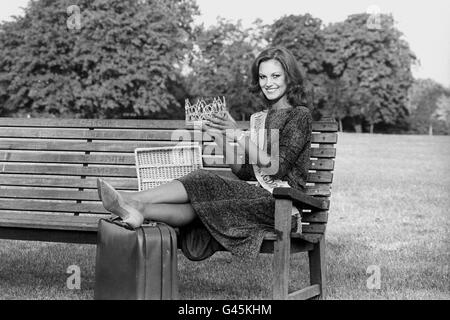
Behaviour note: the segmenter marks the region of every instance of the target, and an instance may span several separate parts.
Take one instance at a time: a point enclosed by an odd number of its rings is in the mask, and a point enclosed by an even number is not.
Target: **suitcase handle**
[[[126,223],[118,216],[111,216],[111,217],[104,219],[107,220],[107,221],[123,227],[129,230],[135,230],[135,229]],[[150,219],[145,219],[142,225],[143,226],[156,226],[157,224],[157,222],[149,220]]]

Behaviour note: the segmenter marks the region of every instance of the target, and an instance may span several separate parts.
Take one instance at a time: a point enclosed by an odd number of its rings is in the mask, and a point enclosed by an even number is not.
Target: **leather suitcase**
[[[95,274],[94,299],[99,300],[163,300],[178,299],[177,268],[177,242],[175,229],[165,224],[159,223],[148,225],[144,225],[136,229],[129,229],[119,218],[114,219],[100,219],[98,229]]]

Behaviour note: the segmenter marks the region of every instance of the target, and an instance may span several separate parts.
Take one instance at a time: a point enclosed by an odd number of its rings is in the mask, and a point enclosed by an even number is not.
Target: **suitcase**
[[[95,273],[94,300],[163,300],[178,299],[177,268],[177,238],[175,230],[168,225],[160,223],[146,224],[136,229],[130,229],[119,218],[114,219],[100,219],[98,227]]]

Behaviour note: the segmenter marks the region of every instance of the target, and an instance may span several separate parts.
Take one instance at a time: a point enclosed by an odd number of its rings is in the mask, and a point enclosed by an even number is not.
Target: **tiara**
[[[226,105],[225,97],[222,97],[223,101],[218,97],[214,97],[212,103],[207,103],[204,98],[199,98],[195,104],[191,104],[188,99],[185,100],[185,104],[186,124],[189,125],[201,123],[203,121],[209,119],[216,114],[221,115],[225,114],[227,110]]]

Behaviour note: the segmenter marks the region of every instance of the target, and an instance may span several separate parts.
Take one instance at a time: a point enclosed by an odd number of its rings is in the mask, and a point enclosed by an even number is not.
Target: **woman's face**
[[[285,94],[287,87],[286,75],[284,70],[280,62],[276,60],[272,59],[260,63],[259,68],[259,84],[262,91],[268,100],[277,100]]]

